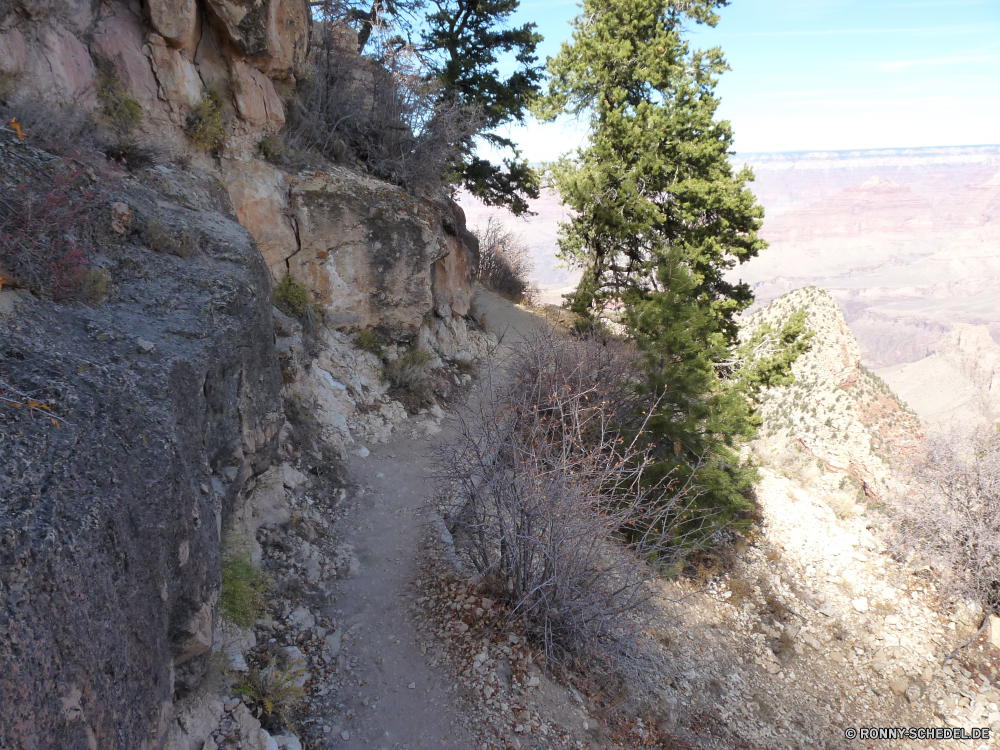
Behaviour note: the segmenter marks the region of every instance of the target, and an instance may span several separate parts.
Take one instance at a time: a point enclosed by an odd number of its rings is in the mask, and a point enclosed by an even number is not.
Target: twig
[[[988,611],[984,616],[982,623],[976,633],[965,643],[960,645],[948,656],[944,660],[941,666],[944,667],[947,663],[949,661],[955,658],[959,651],[969,646],[984,632],[989,623],[990,614]]]
[[[0,380],[0,402],[5,403],[14,408],[18,408],[27,407],[29,411],[47,417],[58,427],[60,422],[68,426],[75,426],[64,418],[52,412],[48,406],[37,401],[28,394],[18,390],[8,384],[6,381]],[[10,392],[20,400],[10,398],[4,395],[5,391]]]

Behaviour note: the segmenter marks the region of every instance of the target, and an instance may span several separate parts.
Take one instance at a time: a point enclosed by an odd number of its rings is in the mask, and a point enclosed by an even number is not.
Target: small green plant
[[[322,318],[323,311],[321,306],[313,300],[312,295],[306,286],[290,274],[286,274],[274,288],[272,292],[272,300],[274,305],[287,315],[311,322],[315,318]]]
[[[89,302],[94,304],[98,304],[104,301],[107,296],[110,277],[107,271],[101,267],[91,266],[83,275],[81,282],[81,291],[85,299]]]
[[[259,142],[258,146],[261,156],[266,160],[273,163],[277,163],[281,161],[285,154],[286,149],[284,143],[281,138],[275,135],[269,135]]]
[[[262,667],[252,667],[239,681],[235,689],[237,693],[241,694],[246,702],[274,719],[289,723],[290,714],[301,704],[305,696],[305,692],[298,682],[305,671],[305,666],[299,660],[290,664],[285,668],[281,668],[273,659]]]
[[[227,134],[222,112],[222,100],[216,92],[210,90],[203,101],[194,107],[188,114],[185,129],[191,139],[193,145],[199,148],[210,151],[218,149],[222,144]]]
[[[271,587],[271,579],[253,563],[244,549],[229,543],[222,560],[222,584],[219,605],[220,613],[229,621],[242,628],[251,627],[264,611],[267,601],[267,595]]]
[[[367,328],[356,331],[353,338],[354,344],[359,348],[374,354],[380,358],[384,356],[384,353],[380,336],[373,329]]]
[[[117,136],[126,136],[142,122],[142,106],[130,93],[120,80],[112,62],[98,58],[97,64],[98,70],[97,93],[101,102],[100,117]]]

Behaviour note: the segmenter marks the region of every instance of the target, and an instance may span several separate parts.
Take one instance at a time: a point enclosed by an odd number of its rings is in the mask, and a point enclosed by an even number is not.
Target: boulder
[[[395,186],[338,166],[329,173],[307,178],[292,184],[289,201],[298,226],[300,251],[288,259],[290,273],[307,284],[327,310],[327,323],[336,326],[385,326],[397,336],[414,338],[424,315],[434,307],[432,269],[435,263],[450,252],[443,222],[444,210],[440,204],[411,196]]]

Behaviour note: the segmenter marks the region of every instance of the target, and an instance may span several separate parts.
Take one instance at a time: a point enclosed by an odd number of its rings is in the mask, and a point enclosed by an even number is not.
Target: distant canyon
[[[733,270],[730,277],[750,283],[760,306],[794,289],[817,285],[833,295],[860,346],[863,363],[906,392],[921,415],[939,422],[942,403],[929,411],[921,408],[922,392],[938,389],[935,373],[946,373],[949,380],[974,365],[951,362],[962,337],[970,341],[967,326],[984,327],[975,337],[976,347],[992,364],[994,342],[1000,340],[1000,145],[960,147],[738,154],[733,157],[734,166],[751,165],[756,177],[751,186],[766,212],[762,235],[771,245],[759,257]],[[521,220],[478,203],[468,195],[460,197],[471,227],[485,223],[491,214],[523,235],[535,265],[533,278],[543,301],[557,303],[575,284],[580,274],[561,266],[556,257],[558,224],[569,216],[555,194],[547,190],[532,206],[535,216]],[[983,377],[959,385],[975,395],[955,405],[954,415],[981,413]]]

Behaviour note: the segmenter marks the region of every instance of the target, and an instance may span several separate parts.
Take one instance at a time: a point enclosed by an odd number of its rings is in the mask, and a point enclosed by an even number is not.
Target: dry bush
[[[26,155],[20,163],[23,171],[9,175],[5,189],[0,195],[0,263],[22,285],[33,289],[45,296],[59,300],[80,297],[84,292],[84,281],[89,265],[96,215],[106,210],[103,198],[85,169],[76,165],[67,165],[51,157],[41,157],[35,162]]]
[[[82,153],[95,153],[100,140],[97,123],[87,114],[85,108],[77,104],[58,105],[51,102],[15,94],[5,103],[0,105],[0,121],[5,123],[15,116],[28,143],[45,151],[63,156],[73,156]]]
[[[951,433],[929,434],[921,453],[911,459],[908,468],[909,486],[892,497],[890,507],[895,511],[894,524],[898,549],[917,549],[939,575],[950,594],[976,600],[985,608],[1000,612],[1000,433],[993,427],[980,429],[966,437]]]
[[[389,394],[404,405],[410,413],[416,413],[422,408],[434,403],[432,377],[429,366],[434,359],[433,355],[423,350],[411,349],[386,365],[385,370],[385,377],[390,387]]]
[[[459,147],[470,142],[481,128],[481,117],[469,108],[447,103],[440,95],[439,85],[428,74],[427,68],[413,47],[396,45],[380,38],[371,43],[377,52],[373,57],[357,55],[351,44],[350,34],[345,41],[343,26],[338,20],[339,9],[326,5],[318,7],[320,17],[310,58],[312,73],[301,80],[289,105],[285,138],[288,148],[282,158],[292,166],[308,165],[311,152],[332,160],[357,159],[379,177],[405,187],[436,187],[451,169]]]
[[[650,690],[664,669],[647,640],[654,580],[659,573],[678,570],[684,552],[669,531],[678,515],[689,509],[694,497],[690,487],[646,484],[650,455],[637,440],[628,440],[613,427],[615,411],[630,399],[607,398],[615,384],[619,394],[629,369],[599,340],[560,341],[548,334],[529,339],[516,353],[503,382],[495,383],[496,369],[487,369],[478,406],[459,419],[459,439],[443,451],[437,475],[451,502],[449,521],[458,554],[474,568],[496,597],[507,602],[510,620],[523,624],[525,635],[542,645],[549,667],[581,664],[610,683],[626,682],[638,697]]]
[[[480,261],[478,279],[485,287],[514,301],[520,301],[528,289],[529,283],[529,276],[533,267],[528,250],[522,237],[506,227],[496,217],[490,216],[486,226],[474,229],[473,233],[479,241],[480,253]]]

